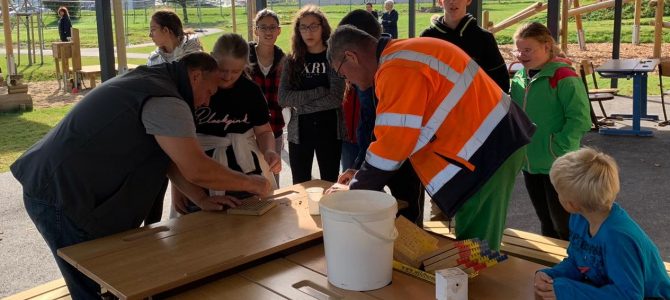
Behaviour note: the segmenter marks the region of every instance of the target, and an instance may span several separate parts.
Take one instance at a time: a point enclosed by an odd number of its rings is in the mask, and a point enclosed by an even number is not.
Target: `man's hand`
[[[535,293],[543,299],[554,299],[556,298],[553,287],[553,280],[550,276],[543,272],[539,271],[535,273],[534,283]]]
[[[347,185],[342,184],[338,183],[336,183],[323,193],[326,194],[324,195],[331,194],[337,192],[349,190],[349,186]]]
[[[269,181],[265,177],[258,175],[252,174],[254,175],[247,175],[251,181],[251,186],[247,191],[257,195],[263,197],[270,195],[272,191],[272,187]]]
[[[275,174],[279,174],[282,168],[281,161],[281,157],[273,150],[269,150],[264,153],[264,158],[267,163],[269,166],[271,172]]]
[[[341,184],[348,185],[355,175],[357,171],[358,170],[352,169],[348,169],[338,177],[337,183]]]
[[[233,197],[223,195],[225,196],[209,196],[201,198],[193,202],[204,211],[220,211],[226,209],[230,207],[235,207],[241,204],[241,201]]]
[[[189,201],[187,197],[176,188],[173,185],[172,192],[172,204],[174,208],[179,214],[183,215],[188,214],[187,207],[188,201]]]

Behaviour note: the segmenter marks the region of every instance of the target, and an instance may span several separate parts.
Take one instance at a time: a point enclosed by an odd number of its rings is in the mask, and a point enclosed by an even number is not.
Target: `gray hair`
[[[394,5],[394,1],[392,0],[387,0],[384,2],[384,6],[385,6],[389,4],[390,4],[392,8]]]
[[[359,50],[364,50],[375,49],[375,45],[377,44],[378,40],[369,34],[351,25],[343,25],[338,27],[330,37],[328,42],[327,57],[328,61],[332,62],[334,58],[340,59],[345,51],[354,49]]]

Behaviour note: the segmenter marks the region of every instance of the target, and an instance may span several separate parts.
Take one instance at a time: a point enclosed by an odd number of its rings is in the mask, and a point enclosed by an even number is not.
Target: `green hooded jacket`
[[[526,159],[524,163],[523,170],[532,174],[548,174],[555,159],[568,152],[579,149],[581,138],[591,127],[589,100],[582,82],[573,68],[564,62],[550,61],[533,77],[529,78],[525,68],[517,72],[513,78],[511,89],[511,97],[526,113],[537,128],[527,149]]]

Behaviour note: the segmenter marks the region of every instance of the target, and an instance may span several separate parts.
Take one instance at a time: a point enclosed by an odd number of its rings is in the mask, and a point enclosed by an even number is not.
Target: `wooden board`
[[[397,299],[433,299],[435,296],[435,286],[397,271],[393,271],[391,284],[383,288],[373,291],[365,292],[375,298],[392,300]],[[318,245],[293,254],[286,257],[286,259],[314,271],[327,276],[327,271],[326,262],[323,245]]]
[[[437,248],[438,239],[422,229],[402,216],[396,218],[395,225],[398,232],[398,236],[394,242],[394,259],[413,267],[418,268],[424,260],[421,258],[438,249]]]
[[[11,296],[3,299],[5,300],[12,300],[35,299],[58,299],[69,296],[69,292],[66,286],[64,279],[62,278],[52,281],[51,281],[36,287],[29,290],[24,291]]]
[[[535,299],[534,294],[533,282],[535,271],[545,268],[545,266],[513,257],[491,267],[480,271],[479,275],[469,280],[469,299]],[[391,284],[383,288],[365,293],[380,299],[435,299],[435,286],[426,282],[394,270]],[[318,245],[287,256],[286,259],[322,274],[327,275],[327,265],[324,253],[323,245]],[[440,239],[440,243],[446,243],[448,239]]]
[[[279,300],[284,298],[273,292],[257,284],[238,275],[233,275],[210,283],[166,299],[179,300],[207,300],[230,299],[258,299]]]
[[[284,259],[277,259],[256,267],[243,271],[239,275],[247,279],[255,282],[289,299],[302,299],[306,300],[321,299],[375,299],[375,298],[360,292],[345,290],[334,286],[329,283],[326,276]]]
[[[567,249],[569,242],[564,240],[557,239],[543,236],[538,234],[531,233],[514,229],[508,228],[504,230],[504,236],[514,237],[521,238],[526,240],[533,241],[541,243],[548,245],[556,246],[565,249]]]
[[[260,217],[228,215],[223,212],[200,212],[152,225],[147,228],[141,228],[57,250],[60,256],[121,299],[135,299],[147,297],[194,281],[312,240],[322,238],[320,217],[309,215],[305,188],[313,186],[329,187],[330,183],[323,181],[311,181],[306,183],[277,190],[275,194],[285,193],[287,196],[275,199],[279,205]]]

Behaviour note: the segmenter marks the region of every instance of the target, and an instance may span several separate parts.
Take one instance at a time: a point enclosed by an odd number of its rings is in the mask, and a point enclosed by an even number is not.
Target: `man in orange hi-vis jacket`
[[[363,89],[373,86],[379,100],[374,132],[376,139],[369,147],[364,163],[349,185],[349,189],[362,189],[381,190],[388,178],[408,159],[434,201],[447,216],[456,218],[456,235],[457,239],[478,238],[488,241],[491,248],[499,249],[509,201],[516,177],[521,167],[524,156],[524,145],[528,144],[534,131],[534,126],[523,112],[473,60],[457,47],[446,41],[430,38],[420,38],[404,40],[377,39],[351,26],[340,26],[329,39],[328,59],[338,74]]]

